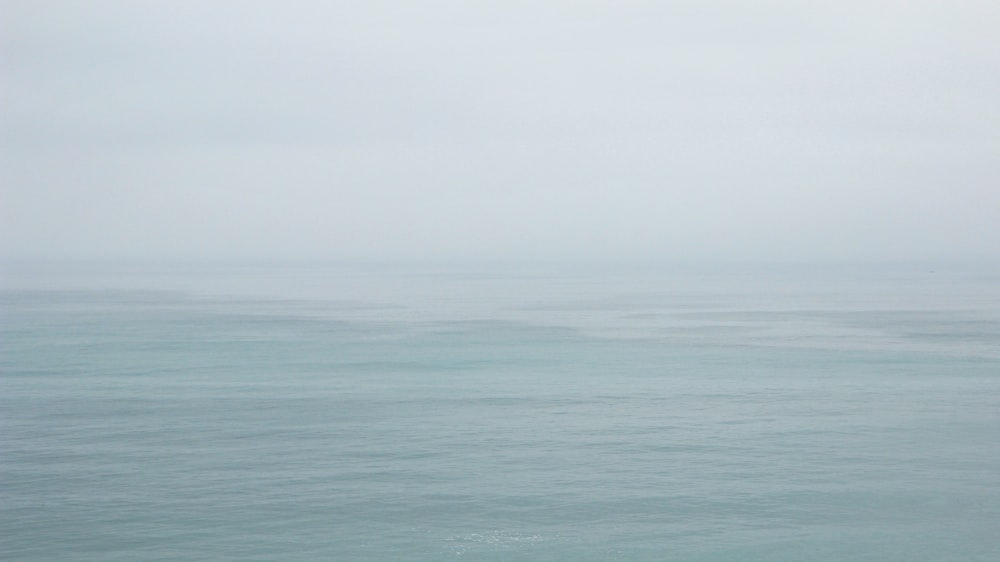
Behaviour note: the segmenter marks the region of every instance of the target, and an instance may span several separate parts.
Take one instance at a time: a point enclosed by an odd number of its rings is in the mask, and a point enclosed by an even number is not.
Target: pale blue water
[[[240,267],[7,266],[3,290],[0,560],[1000,560],[1000,277],[996,271],[918,267],[724,268],[389,266]]]

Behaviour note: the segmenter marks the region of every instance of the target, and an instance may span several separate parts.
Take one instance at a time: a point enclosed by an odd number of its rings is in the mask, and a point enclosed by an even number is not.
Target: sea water
[[[0,559],[14,561],[275,560],[1000,560],[1000,275],[996,269],[907,266],[784,267],[473,265],[11,265],[4,272],[0,398]]]

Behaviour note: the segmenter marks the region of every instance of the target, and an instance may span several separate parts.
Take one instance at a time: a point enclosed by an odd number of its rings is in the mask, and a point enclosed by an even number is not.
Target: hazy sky
[[[2,5],[2,255],[9,257],[289,258],[438,259],[447,258],[812,259],[996,259],[1000,251],[1000,2],[984,0],[748,1],[425,0],[397,1],[103,1],[3,0]]]

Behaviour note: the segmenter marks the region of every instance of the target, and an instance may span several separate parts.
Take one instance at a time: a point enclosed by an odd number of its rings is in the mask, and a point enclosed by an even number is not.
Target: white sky
[[[2,139],[0,255],[16,258],[507,259],[991,259],[1000,259],[1000,1],[555,1],[99,1],[5,0],[2,5]]]

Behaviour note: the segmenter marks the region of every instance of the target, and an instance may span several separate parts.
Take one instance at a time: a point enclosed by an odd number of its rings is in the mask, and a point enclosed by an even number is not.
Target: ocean
[[[8,264],[3,268],[0,368],[0,559],[7,561],[291,560],[754,560],[1000,561],[1000,267],[927,265],[411,264]]]

